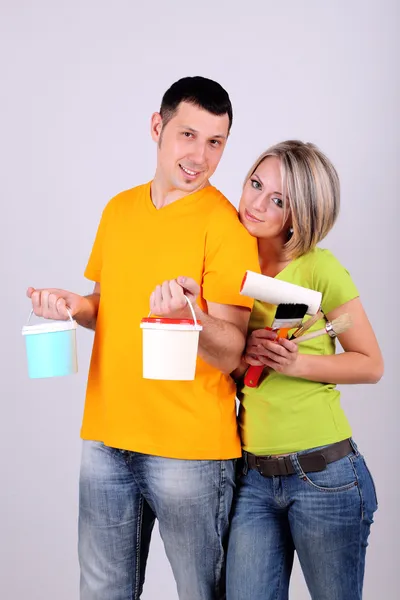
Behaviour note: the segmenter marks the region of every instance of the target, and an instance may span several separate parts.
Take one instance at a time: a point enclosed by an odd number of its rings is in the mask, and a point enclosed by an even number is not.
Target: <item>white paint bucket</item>
[[[143,378],[157,380],[178,380],[182,381],[195,380],[196,366],[199,338],[199,334],[202,329],[201,324],[197,320],[192,306],[188,299],[188,305],[192,313],[192,319],[175,319],[151,317],[151,312],[147,318],[142,319],[140,326],[143,331]]]

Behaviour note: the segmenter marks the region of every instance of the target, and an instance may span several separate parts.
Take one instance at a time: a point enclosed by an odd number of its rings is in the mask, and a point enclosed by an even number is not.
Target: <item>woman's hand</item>
[[[248,338],[244,356],[244,360],[250,365],[257,366],[263,365],[283,374],[290,376],[296,376],[296,365],[298,358],[298,347],[295,343],[283,338],[278,338],[276,332],[264,329],[260,329],[252,332]]]

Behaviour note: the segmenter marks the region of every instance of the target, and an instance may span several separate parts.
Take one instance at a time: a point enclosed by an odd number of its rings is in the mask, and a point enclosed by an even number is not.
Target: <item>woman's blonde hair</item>
[[[291,214],[291,220],[293,232],[284,247],[285,255],[289,258],[294,259],[310,251],[326,236],[333,226],[337,218],[340,204],[340,185],[338,175],[330,160],[313,144],[294,140],[290,140],[272,146],[259,156],[247,174],[245,185],[262,162],[269,157],[275,157],[279,159],[281,166],[283,198],[289,200],[283,204],[286,208],[285,221],[289,210]]]

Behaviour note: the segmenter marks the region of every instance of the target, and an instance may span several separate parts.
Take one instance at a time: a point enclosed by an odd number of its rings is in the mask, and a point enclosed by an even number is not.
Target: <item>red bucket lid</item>
[[[148,317],[143,319],[142,318],[141,323],[147,323],[170,324],[194,325],[195,325],[195,323],[193,319],[176,319],[156,317]],[[197,325],[201,325],[201,321],[197,321]]]

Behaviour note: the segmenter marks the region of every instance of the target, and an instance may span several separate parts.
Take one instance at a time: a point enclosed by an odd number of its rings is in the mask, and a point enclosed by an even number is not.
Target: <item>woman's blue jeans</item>
[[[287,600],[294,555],[296,551],[312,600],[358,600],[362,598],[362,592],[367,542],[377,502],[374,484],[364,459],[351,439],[355,451],[335,462],[328,464],[326,469],[320,472],[303,473],[298,458],[301,453],[290,455],[296,474],[274,477],[263,477],[256,469],[240,472],[228,547],[227,576],[227,600]]]

